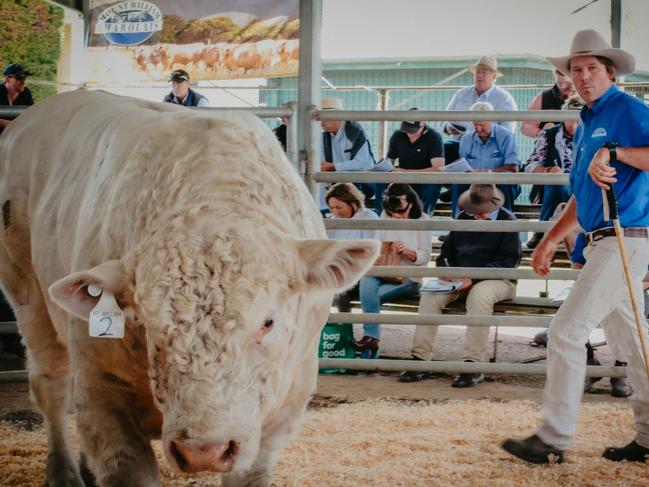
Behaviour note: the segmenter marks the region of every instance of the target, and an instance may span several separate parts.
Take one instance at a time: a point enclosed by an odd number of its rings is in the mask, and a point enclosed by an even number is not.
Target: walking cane
[[[628,290],[642,349],[643,356],[648,380],[649,380],[649,353],[645,337],[643,321],[637,308],[635,295],[633,289],[633,285],[630,271],[628,266],[628,262],[623,238],[624,234],[619,219],[617,201],[613,185],[610,183],[610,189],[605,192],[606,196],[605,201],[608,205],[610,217],[613,221],[617,243],[619,249]],[[613,154],[611,154],[611,163],[616,160]],[[606,214],[606,204],[605,206],[605,216]]]

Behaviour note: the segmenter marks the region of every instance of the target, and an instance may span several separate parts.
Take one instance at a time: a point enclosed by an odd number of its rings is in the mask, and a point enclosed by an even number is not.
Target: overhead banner
[[[170,72],[179,68],[187,71],[192,80],[292,76],[297,74],[299,53],[299,0],[198,0],[176,1],[170,0],[124,1],[90,0],[88,16],[89,30],[87,54],[90,64],[90,83],[116,83],[167,80]]]

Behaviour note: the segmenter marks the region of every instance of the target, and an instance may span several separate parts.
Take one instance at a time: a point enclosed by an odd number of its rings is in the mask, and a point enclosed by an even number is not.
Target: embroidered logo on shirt
[[[591,136],[591,138],[595,138],[604,137],[608,134],[607,133],[605,129],[600,127],[594,130]]]

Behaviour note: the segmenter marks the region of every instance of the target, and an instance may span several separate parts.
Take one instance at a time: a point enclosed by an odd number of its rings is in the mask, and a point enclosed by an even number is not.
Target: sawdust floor
[[[628,401],[610,397],[608,380],[599,381],[596,394],[585,394],[576,442],[564,464],[547,467],[529,466],[510,457],[498,447],[507,436],[522,437],[531,433],[537,424],[544,377],[534,376],[498,376],[473,388],[455,389],[450,387],[451,376],[442,376],[412,384],[398,383],[396,374],[375,374],[370,376],[320,375],[318,393],[312,402],[299,434],[284,451],[274,472],[273,486],[344,486],[366,484],[382,486],[594,486],[649,486],[649,465],[607,462],[599,456],[606,446],[626,444],[633,436],[634,424]],[[26,384],[0,384],[0,486],[43,486],[46,443],[40,417],[32,412]],[[542,355],[545,351],[527,346],[527,337],[500,334],[499,361],[522,361]],[[384,331],[384,353],[401,358],[408,356],[411,327],[386,327]],[[208,474],[185,476],[171,474],[160,454],[160,465],[164,486],[220,486],[219,478]],[[441,329],[436,347],[438,359],[460,359],[463,331],[446,327]],[[604,363],[612,359],[605,346],[597,353]],[[70,416],[70,430],[76,446],[73,420]]]

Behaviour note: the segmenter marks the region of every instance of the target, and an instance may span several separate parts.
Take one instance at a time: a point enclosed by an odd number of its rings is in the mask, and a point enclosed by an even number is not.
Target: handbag
[[[375,263],[376,266],[399,266],[401,263],[401,256],[397,252],[392,242],[382,242],[381,252]],[[404,283],[405,277],[381,277],[379,278],[385,281],[400,284]]]
[[[321,333],[318,353],[318,357],[323,358],[350,359],[355,359],[355,351],[352,345],[353,337],[353,328],[352,324],[346,323],[327,323],[324,327]],[[328,368],[320,369],[319,372],[325,374],[345,374],[347,369]]]

